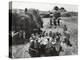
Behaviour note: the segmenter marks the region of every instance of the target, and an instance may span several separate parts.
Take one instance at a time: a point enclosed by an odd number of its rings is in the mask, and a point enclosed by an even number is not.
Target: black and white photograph
[[[77,5],[67,4],[48,3],[31,2],[23,1],[13,1],[9,2],[9,57],[14,59],[17,58],[26,58],[47,57],[63,56],[74,55],[78,55],[78,7]]]

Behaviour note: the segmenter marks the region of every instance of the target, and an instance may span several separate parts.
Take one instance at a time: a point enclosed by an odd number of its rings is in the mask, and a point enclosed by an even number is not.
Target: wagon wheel
[[[31,48],[29,48],[29,53],[31,56],[32,57],[40,57],[39,51],[35,49]]]

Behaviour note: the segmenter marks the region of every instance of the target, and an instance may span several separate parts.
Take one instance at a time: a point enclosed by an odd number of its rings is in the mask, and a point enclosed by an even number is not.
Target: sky
[[[62,4],[50,3],[43,3],[35,2],[31,2],[19,1],[16,1],[12,2],[12,9],[22,9],[29,8],[27,9],[31,8],[40,9],[38,10],[47,11],[52,10],[54,6],[58,6],[60,9],[60,7],[64,7],[67,11],[76,11],[77,13],[78,9],[78,7],[79,6],[75,5],[70,4],[72,5],[68,4]]]

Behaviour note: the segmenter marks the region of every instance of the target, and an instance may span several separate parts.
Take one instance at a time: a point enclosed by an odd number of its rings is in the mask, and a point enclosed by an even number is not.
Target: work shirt
[[[42,40],[40,44],[46,45],[47,43],[48,45],[48,40],[45,38],[41,38]]]

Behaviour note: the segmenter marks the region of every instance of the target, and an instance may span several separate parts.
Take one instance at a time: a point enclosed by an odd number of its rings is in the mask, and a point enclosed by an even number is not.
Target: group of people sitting
[[[35,57],[46,56],[59,56],[60,52],[65,50],[63,49],[61,43],[64,43],[68,46],[72,46],[72,45],[69,40],[70,38],[70,34],[68,30],[67,31],[67,26],[65,25],[64,24],[63,31],[64,29],[63,33],[57,32],[48,31],[50,32],[48,34],[46,31],[42,31],[39,35],[38,33],[31,34],[31,36],[29,40],[30,40],[29,43],[30,41],[29,53],[31,57]],[[52,13],[53,14],[50,21],[50,27],[52,27],[53,23],[56,28],[56,26],[60,26],[60,15],[61,17],[59,10],[58,12],[59,8],[57,7],[55,7],[54,10],[55,10],[54,14]]]
[[[69,38],[70,40],[70,35],[68,33],[64,32],[64,37],[65,36],[64,40],[61,40],[61,36],[62,38],[63,36],[62,34],[58,32],[54,32],[50,31],[49,33],[46,33],[46,31],[43,31],[43,32],[39,34],[37,33],[31,35],[30,40],[30,44],[31,44],[29,48],[29,52],[31,56],[31,57],[35,57],[46,56],[58,56],[61,51],[63,51],[61,44],[61,42],[66,43],[66,45],[71,46],[72,46],[70,43]]]

